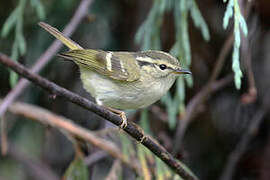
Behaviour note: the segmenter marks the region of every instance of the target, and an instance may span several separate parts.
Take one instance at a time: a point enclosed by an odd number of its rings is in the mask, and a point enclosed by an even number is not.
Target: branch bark
[[[79,137],[89,143],[105,151],[112,156],[118,159],[139,174],[140,171],[138,166],[134,163],[129,162],[122,154],[120,150],[116,147],[116,145],[107,140],[97,137],[95,134],[88,130],[77,125],[71,121],[71,120],[61,116],[55,115],[57,114],[52,113],[45,109],[35,106],[24,103],[14,103],[9,106],[8,110],[13,113],[16,114],[21,115],[28,118],[39,122],[45,125],[48,125],[64,130],[69,133],[77,137]]]
[[[242,38],[241,54],[241,58],[243,63],[243,65],[245,68],[248,84],[249,87],[248,88],[247,92],[242,95],[241,100],[243,104],[250,104],[255,102],[257,98],[257,91],[254,74],[252,64],[252,53],[251,48],[254,42],[253,39],[257,30],[257,25],[258,21],[257,17],[254,16],[251,20],[250,22],[249,29],[248,37],[246,38]],[[241,38],[243,35],[244,34],[241,34]]]
[[[65,98],[65,99],[78,105],[88,110],[93,112],[109,121],[118,126],[122,124],[122,119],[118,116],[102,107],[95,104],[87,99],[82,97],[63,88],[43,78],[38,75],[31,72],[22,65],[16,63],[9,58],[5,55],[0,53],[0,62],[4,65],[10,68],[16,72],[20,75],[26,78],[34,83],[38,86],[49,92],[54,95]],[[142,142],[142,144],[155,154],[178,174],[183,178],[187,180],[196,180],[197,178],[192,175],[187,171],[185,169],[178,160],[173,157],[167,150],[157,143],[154,139],[149,136],[144,135],[144,132],[134,123],[128,122],[127,126],[124,130],[135,139],[138,141],[141,141],[142,137],[145,137]]]
[[[36,159],[32,157],[31,158],[21,151],[16,146],[12,145],[11,144],[11,148],[9,148],[8,153],[9,156],[14,159],[21,164],[26,171],[29,176],[33,177],[33,179],[46,180],[59,180],[59,178],[52,170],[49,166]]]
[[[224,170],[220,178],[220,180],[231,180],[236,168],[236,166],[239,160],[246,150],[249,142],[250,142],[251,138],[255,136],[257,132],[258,128],[262,121],[265,114],[265,112],[259,108],[251,120],[249,125],[247,128],[246,132],[242,135],[241,139],[233,151],[232,151],[224,168]]]

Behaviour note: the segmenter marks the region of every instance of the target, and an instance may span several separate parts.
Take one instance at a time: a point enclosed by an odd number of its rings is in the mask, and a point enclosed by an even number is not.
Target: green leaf
[[[179,6],[180,4],[179,8],[180,6],[180,11],[182,12],[183,11],[187,11],[188,7],[187,9],[187,1],[185,0],[180,0]]]
[[[18,75],[18,74],[13,71],[10,71],[10,74],[9,79],[10,85],[12,88],[15,87],[16,83],[17,84],[19,76]]]
[[[185,171],[189,173],[189,175],[193,176],[194,179],[200,179],[197,177],[196,176],[185,164],[180,161],[178,161],[181,165],[181,166]]]
[[[176,105],[172,106],[168,106],[167,108],[168,116],[168,124],[170,129],[173,130],[176,128],[176,124],[177,124],[176,118],[178,111],[178,106]],[[174,102],[176,102],[175,100]]]
[[[166,3],[166,11],[168,11],[172,9],[174,4],[174,0],[167,0]]]
[[[167,5],[166,6],[167,2],[168,1],[162,0],[160,3],[159,8],[159,12],[161,15],[165,12]],[[156,1],[157,1],[158,0],[156,0]]]
[[[18,34],[16,41],[17,39],[19,51],[21,55],[25,54],[26,52],[26,42],[24,37],[21,32]]]
[[[191,57],[190,44],[188,30],[188,10],[187,5],[185,0],[180,0],[179,5],[179,9],[176,8],[175,11],[180,11],[179,12],[180,14],[177,12],[175,14],[175,18],[176,20],[179,16],[182,23],[177,26],[177,34],[176,32],[177,37],[176,38],[178,42],[179,40],[180,46],[179,45],[181,53],[182,52],[180,56],[183,57],[183,61],[189,66],[191,63]]]
[[[168,122],[169,128],[173,130],[174,128],[175,130],[176,124],[176,116],[178,112],[179,101],[180,100],[176,98],[172,98],[171,94],[169,92],[161,99],[162,103],[164,103],[166,105],[166,109],[168,114]]]
[[[17,85],[18,78],[18,74],[13,71],[10,71],[9,80],[10,85],[12,88],[15,87],[16,83]],[[19,53],[18,50],[18,44],[16,40],[13,44],[12,48],[12,52],[11,59],[17,61],[18,59],[19,54],[17,53]]]
[[[170,54],[174,56],[175,57],[179,57],[179,52],[180,46],[179,48],[180,44],[181,43],[175,42],[170,51]]]
[[[157,178],[155,179],[164,179],[164,173],[163,164],[161,163],[163,163],[160,159],[155,156],[156,168],[156,173],[155,173]]]
[[[45,12],[44,7],[40,1],[41,0],[31,0],[31,4],[34,9],[35,9],[38,16],[40,20],[44,20],[46,16]]]
[[[224,16],[223,23],[224,28],[226,28],[228,24],[228,22],[230,18],[233,14],[233,9],[234,11],[234,43],[232,59],[232,69],[234,73],[234,80],[236,88],[239,89],[241,88],[241,79],[243,75],[240,66],[240,60],[239,55],[241,40],[240,32],[240,28],[242,29],[245,36],[247,36],[248,32],[248,30],[246,22],[243,16],[242,16],[238,2],[238,0],[229,0],[226,11]]]
[[[85,165],[82,157],[77,156],[71,163],[68,168],[64,175],[63,179],[68,180],[87,180],[89,179],[88,170],[87,166]]]
[[[10,32],[11,30],[14,26],[16,22],[19,10],[18,12],[18,8],[16,8],[10,15],[5,22],[2,29],[1,34],[2,37],[7,37],[7,36]]]
[[[147,151],[145,147],[141,145],[138,145],[137,148],[137,153],[140,164],[140,165],[142,171],[142,175],[144,178],[145,179],[150,179],[151,176],[149,168],[147,161],[147,157],[150,156],[151,158],[152,154],[148,152],[150,151]]]
[[[191,75],[187,75],[184,77],[188,87],[189,87],[189,88],[193,86],[193,77]]]
[[[147,109],[143,109],[141,112],[140,123],[141,126],[147,134],[151,134],[151,132],[149,124],[148,115],[148,111]]]
[[[181,63],[184,67],[188,68],[191,63],[191,51],[188,28],[189,27],[188,20],[189,11],[190,13],[195,25],[195,26],[199,28],[201,32],[204,39],[209,41],[210,37],[210,34],[206,23],[200,12],[195,0],[154,0],[153,5],[146,19],[140,27],[136,34],[135,39],[136,43],[142,43],[142,50],[153,49],[161,49],[160,31],[163,20],[163,15],[165,11],[173,9],[175,22],[176,34],[175,38],[176,40],[173,46],[170,51],[172,55],[179,58]],[[160,100],[165,104],[168,114],[168,123],[170,128],[174,129],[177,123],[176,118],[179,111],[184,113],[185,107],[184,103],[185,99],[185,81],[189,87],[193,85],[193,81],[191,76],[187,76],[177,82],[177,90],[173,97],[169,92]]]
[[[228,25],[230,17],[231,18],[233,14],[233,12],[234,0],[229,0],[228,4],[227,5],[227,6],[223,20],[223,28],[226,29]]]
[[[246,22],[242,15],[240,14],[239,18],[240,26],[243,31],[244,35],[247,36],[248,34],[248,30]]]
[[[242,72],[240,68],[239,57],[239,47],[235,46],[237,45],[235,43],[233,50],[233,59],[232,68],[234,72],[234,80],[236,88],[239,89],[241,88],[241,84]]]
[[[134,149],[132,149],[132,146],[130,141],[126,135],[122,133],[119,133],[119,138],[121,142],[122,152],[124,156],[128,161],[132,155],[132,154],[136,153],[134,151]]]
[[[160,5],[160,0],[155,0],[153,6],[148,15],[146,20],[144,22],[140,27],[136,34],[135,39],[136,43],[138,43],[142,42],[142,49],[145,50],[153,49],[157,49],[157,50],[161,48],[160,35],[160,28],[162,24],[163,18],[163,14],[166,8],[163,1],[162,2]]]
[[[185,100],[185,86],[183,77],[179,77],[177,80],[177,85],[176,83],[177,87],[176,85],[177,89],[177,93],[179,97],[180,100],[183,101]]]
[[[18,47],[18,42],[16,41],[14,41],[12,46],[12,50],[11,59],[15,61],[17,61],[19,56]]]
[[[170,93],[166,93],[161,99],[161,102],[166,105],[169,104],[173,103],[172,102],[171,95]]]
[[[205,41],[209,41],[210,40],[210,36],[209,32],[208,27],[201,14],[195,1],[194,0],[190,0],[188,1],[190,5],[190,10],[192,19],[196,27],[200,29],[202,34]]]
[[[234,32],[234,42],[237,48],[239,48],[240,47],[241,39],[239,27],[238,21],[236,20],[235,19]]]

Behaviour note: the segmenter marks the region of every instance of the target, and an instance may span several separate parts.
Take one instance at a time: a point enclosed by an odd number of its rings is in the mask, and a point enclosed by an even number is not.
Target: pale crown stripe
[[[109,71],[112,71],[112,64],[111,60],[112,56],[112,52],[108,52],[106,55],[106,66]]]

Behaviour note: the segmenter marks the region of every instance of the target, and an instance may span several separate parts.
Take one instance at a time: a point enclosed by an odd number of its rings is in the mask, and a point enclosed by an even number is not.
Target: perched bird
[[[39,25],[68,47],[71,50],[60,54],[60,56],[75,62],[79,67],[84,88],[94,97],[98,105],[104,106],[121,117],[123,121],[120,127],[124,129],[127,125],[127,119],[125,113],[119,110],[144,108],[152,104],[161,98],[172,86],[179,74],[191,74],[191,72],[181,68],[178,60],[169,54],[161,51],[152,50],[137,52],[117,52],[89,49],[84,49],[79,45],[64,35],[55,28],[41,21]]]

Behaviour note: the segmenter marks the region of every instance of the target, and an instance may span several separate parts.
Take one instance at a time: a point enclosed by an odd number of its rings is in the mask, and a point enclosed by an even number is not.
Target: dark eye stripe
[[[153,63],[148,62],[144,61],[137,61],[140,67],[145,66],[153,66]]]
[[[155,65],[159,67],[160,69],[159,65],[160,67],[160,64],[152,63],[144,61],[137,61],[139,66],[141,67],[144,66],[154,66]],[[173,70],[173,68],[168,66],[166,66],[166,69]]]

